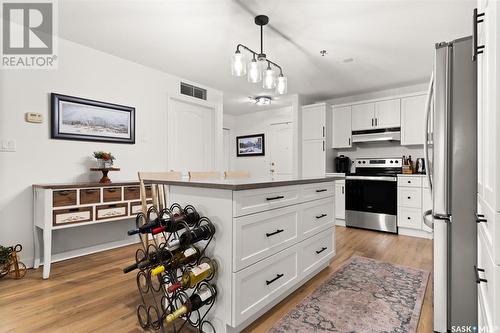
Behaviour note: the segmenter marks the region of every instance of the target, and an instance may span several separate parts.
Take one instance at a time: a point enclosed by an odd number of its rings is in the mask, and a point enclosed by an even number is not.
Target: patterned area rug
[[[429,274],[429,272],[401,266],[394,265],[363,257],[354,256],[332,274],[330,278],[273,326],[269,333],[312,332],[375,333],[414,333],[417,327]]]

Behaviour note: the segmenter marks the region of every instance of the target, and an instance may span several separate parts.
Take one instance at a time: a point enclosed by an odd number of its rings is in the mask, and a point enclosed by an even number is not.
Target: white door
[[[303,148],[302,155],[302,173],[303,177],[324,177],[325,175],[326,160],[325,147],[325,140],[304,140],[302,148]]]
[[[281,124],[271,124],[269,132],[269,154],[270,172],[271,176],[292,176],[292,150],[293,140],[292,123],[283,123]]]
[[[345,220],[345,181],[336,181],[335,184],[335,218],[338,219]]]
[[[401,100],[401,145],[424,145],[425,129],[425,105],[427,97],[426,95],[421,95],[419,96],[415,96],[403,98]]]
[[[326,104],[317,104],[319,105],[304,106],[302,109],[302,140],[323,139],[325,136],[326,108]]]
[[[168,168],[177,171],[181,171],[186,174],[189,171],[211,171],[215,170],[215,130],[214,126],[215,120],[215,109],[179,99],[170,99],[168,114],[168,147],[167,151],[168,157]]]
[[[400,99],[396,99],[392,100],[389,100],[377,102],[375,104],[375,128],[383,128],[400,127],[401,124],[400,119]]]
[[[374,125],[374,119],[375,103],[364,103],[366,104],[353,105],[351,110],[352,122],[352,131],[356,131],[363,130],[373,129]]]
[[[347,148],[352,146],[351,141],[351,106],[347,106],[343,107],[333,107],[332,126],[332,148]]]
[[[230,130],[224,127],[223,132],[223,171],[226,171],[231,170],[231,145],[230,134]]]

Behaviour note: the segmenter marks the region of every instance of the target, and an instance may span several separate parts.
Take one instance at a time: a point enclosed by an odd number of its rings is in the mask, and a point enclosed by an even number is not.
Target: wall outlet
[[[42,123],[43,121],[43,116],[41,113],[37,113],[27,112],[25,115],[25,120],[30,123]]]
[[[0,152],[15,152],[16,150],[16,142],[13,140],[1,140],[0,148]]]

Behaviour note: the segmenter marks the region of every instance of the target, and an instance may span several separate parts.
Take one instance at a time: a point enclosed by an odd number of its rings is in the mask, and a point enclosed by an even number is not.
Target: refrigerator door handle
[[[432,72],[429,84],[427,98],[426,102],[425,117],[425,123],[424,134],[425,132],[424,141],[424,154],[425,166],[427,167],[426,174],[431,192],[432,194],[432,176],[431,174],[432,170],[431,166],[429,162],[429,143],[431,134],[429,131],[429,123],[433,96],[434,78],[434,72]]]
[[[426,217],[431,216],[432,216],[432,210],[428,210],[424,212],[423,217],[423,221],[425,225],[431,229],[434,229],[433,221],[431,221]]]

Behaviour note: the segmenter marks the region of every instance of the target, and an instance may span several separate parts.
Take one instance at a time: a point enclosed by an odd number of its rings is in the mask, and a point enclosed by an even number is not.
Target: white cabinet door
[[[351,110],[352,124],[352,131],[365,130],[372,129],[374,126],[374,121],[375,103],[364,103],[366,104],[353,105]]]
[[[345,182],[341,182],[337,181],[335,183],[335,218],[345,220]]]
[[[352,146],[351,141],[351,106],[347,106],[343,107],[333,107],[332,126],[332,148],[347,148]]]
[[[323,139],[325,136],[326,108],[326,104],[318,104],[316,105],[302,106],[302,140]]]
[[[303,177],[320,177],[324,176],[326,171],[325,169],[326,165],[325,142],[324,140],[303,140],[302,163],[302,173]]]
[[[400,121],[400,99],[396,99],[392,100],[389,100],[377,102],[375,104],[375,128],[383,128],[400,127],[401,122]]]
[[[401,99],[401,145],[424,145],[425,129],[425,106],[427,95],[420,95],[418,96],[406,97]]]

